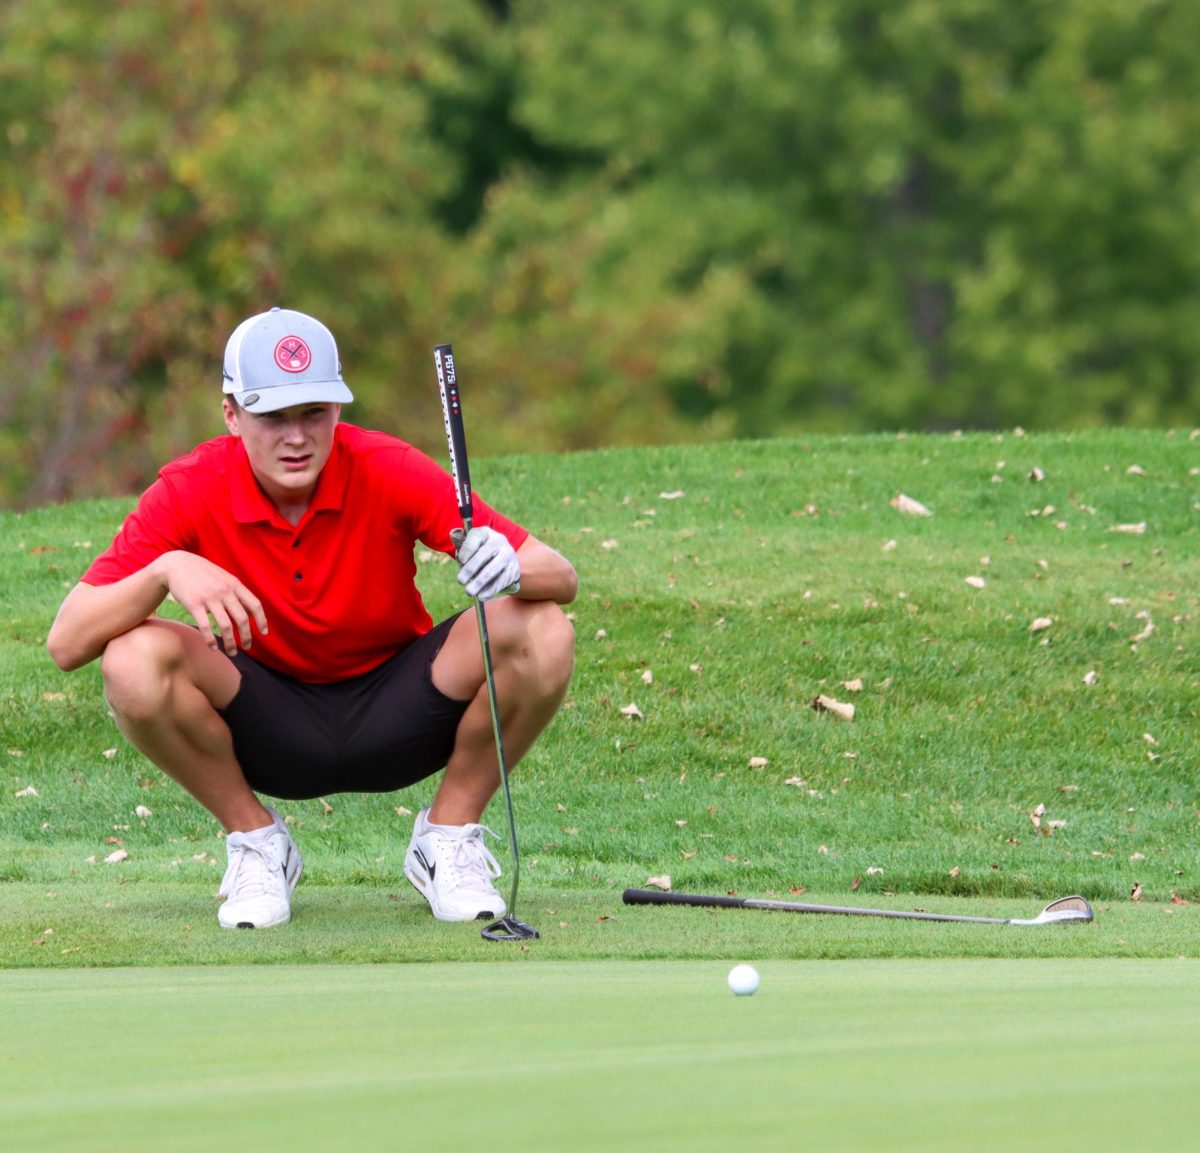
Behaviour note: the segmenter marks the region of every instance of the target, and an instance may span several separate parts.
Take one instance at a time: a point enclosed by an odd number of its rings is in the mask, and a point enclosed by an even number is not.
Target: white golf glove
[[[461,567],[456,579],[471,597],[485,601],[507,592],[519,591],[520,565],[514,548],[504,535],[488,527],[473,527],[468,533],[460,529],[451,530],[451,538],[457,548],[456,557]]]

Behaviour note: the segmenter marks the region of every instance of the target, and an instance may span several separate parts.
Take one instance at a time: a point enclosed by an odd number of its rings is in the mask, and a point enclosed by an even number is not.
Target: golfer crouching
[[[444,771],[431,804],[416,817],[404,871],[440,920],[493,919],[507,911],[494,883],[501,871],[484,841],[483,811],[501,781],[475,615],[466,611],[434,625],[416,586],[415,544],[456,556],[466,594],[485,602],[505,752],[514,765],[556,714],[571,676],[575,634],[562,609],[577,593],[576,571],[564,557],[475,496],[473,527],[456,550],[450,534],[461,524],[453,478],[426,455],[394,436],[340,423],[341,405],[351,402],[331,331],[304,313],[273,308],[240,324],[225,351],[223,413],[228,432],[164,467],[117,534],[65,598],[46,642],[56,665],[70,671],[99,658],[105,693],[121,731],[141,752],[213,814],[229,835],[219,925],[260,928],[287,923],[303,862],[284,821],[258,798],[308,799],[340,792],[391,792]],[[168,594],[193,616],[197,628],[155,616]]]

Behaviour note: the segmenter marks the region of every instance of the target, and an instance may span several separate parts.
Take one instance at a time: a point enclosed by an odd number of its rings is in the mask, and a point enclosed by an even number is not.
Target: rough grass
[[[786,896],[795,889],[837,903],[963,904],[1028,916],[1051,898],[1076,890],[1116,910],[1141,885],[1120,938],[1159,956],[1158,927],[1191,921],[1200,893],[1200,832],[1197,625],[1200,596],[1200,440],[1188,433],[1100,431],[1080,435],[826,438],[480,460],[474,468],[480,491],[574,559],[580,573],[577,671],[566,708],[513,778],[523,852],[522,905],[547,923],[594,921],[562,955],[608,955],[609,918],[641,923],[620,910],[619,890],[667,874],[676,889]],[[50,664],[42,642],[61,596],[114,531],[129,503],[105,501],[0,516],[0,588],[4,588],[0,768],[0,964],[36,964],[54,951],[33,943],[58,902],[81,910],[108,891],[115,916],[161,910],[163,931],[143,942],[149,958],[180,959],[179,922],[209,934],[223,848],[213,821],[122,742],[105,711],[95,667],[67,676]],[[412,816],[431,791],[420,787],[401,794],[285,805],[309,866],[297,908],[360,928],[365,956],[379,956],[375,917],[412,904],[400,867]],[[834,954],[904,951],[890,935],[805,922],[804,932],[835,942],[860,933],[858,944],[814,946]],[[435,616],[461,604],[446,568],[423,556],[422,583]],[[55,954],[58,963],[126,963],[116,931],[93,949]],[[810,707],[819,692],[856,705],[848,724]],[[787,956],[797,931],[772,929],[760,946]],[[903,516],[891,503],[902,492],[926,504],[932,517]],[[651,910],[652,935],[686,922]],[[980,949],[980,933],[934,937]],[[1166,953],[1197,951],[1168,931]],[[116,847],[130,853],[122,864],[103,863]],[[620,938],[635,954],[652,946]],[[488,818],[503,833],[498,806]]]

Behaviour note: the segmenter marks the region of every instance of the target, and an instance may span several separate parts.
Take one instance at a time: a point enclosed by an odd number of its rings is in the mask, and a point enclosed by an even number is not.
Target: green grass
[[[202,1153],[219,1141],[299,1150],[459,1150],[490,1142],[531,1151],[623,1149],[650,1153],[905,1150],[933,1153],[1151,1151],[1188,1148],[1200,1119],[1200,1012],[1194,962],[1043,961],[851,961],[825,964],[774,960],[761,962],[762,987],[753,998],[734,998],[725,989],[726,962],[264,967],[1,973],[0,1124],[7,1149],[45,1153]]]
[[[42,645],[59,600],[118,525],[130,502],[102,501],[0,516],[0,1002],[0,1129],[5,1150],[49,1153],[200,1149],[264,1141],[294,1150],[456,1149],[485,1140],[537,1150],[1149,1150],[1184,1148],[1198,1129],[1200,832],[1197,622],[1200,617],[1200,440],[1185,433],[1099,432],[1066,436],[828,438],[479,461],[480,491],[573,558],[580,572],[577,669],[567,706],[513,778],[523,851],[520,913],[544,934],[529,946],[487,944],[474,926],[435,923],[401,874],[412,817],[432,786],[383,797],[341,796],[283,806],[307,860],[291,926],[263,933],[222,933],[213,914],[225,853],[215,822],[121,741],[103,702],[96,668],[61,675]],[[668,873],[677,889],[1000,916],[1033,916],[1050,898],[1081,891],[1097,909],[1092,926],[1027,928],[622,906],[619,892]],[[422,586],[436,616],[462,605],[445,565],[422,556]],[[757,963],[764,985],[753,999],[731,998],[723,980],[734,959]],[[809,707],[818,692],[857,706],[848,724]],[[901,491],[931,507],[931,518],[904,517],[890,503]],[[1140,536],[1111,530],[1144,521]]]
[[[513,778],[524,851],[523,898],[529,910],[565,907],[574,920],[617,912],[620,889],[668,873],[676,888],[782,896],[801,888],[839,903],[960,897],[1020,916],[1068,890],[1118,904],[1140,883],[1150,922],[1189,918],[1200,897],[1200,834],[1197,626],[1200,597],[1200,440],[1185,433],[1108,432],[1069,435],[825,438],[485,460],[476,465],[481,491],[573,558],[580,572],[577,673],[565,709]],[[0,587],[4,587],[0,835],[0,963],[34,964],[53,954],[29,944],[26,927],[79,894],[117,888],[207,931],[223,853],[215,823],[120,739],[102,701],[96,667],[66,676],[49,663],[42,642],[61,596],[117,526],[129,502],[107,501],[0,516]],[[308,863],[299,909],[361,896],[364,909],[413,904],[400,868],[412,817],[431,792],[426,785],[391,797],[347,796],[285,806]],[[447,566],[424,556],[421,581],[435,615],[461,605]],[[120,933],[96,932],[55,964],[118,962]],[[809,707],[819,692],[856,704],[856,719],[844,724]],[[901,491],[927,504],[933,517],[902,516],[890,503]],[[147,956],[180,959],[175,926]],[[122,865],[101,863],[118,846],[131,855]],[[1156,927],[1139,947],[1162,954]],[[1050,629],[1030,631],[1036,617],[1053,618]],[[1142,536],[1111,530],[1144,522]],[[578,956],[603,945],[580,939]]]

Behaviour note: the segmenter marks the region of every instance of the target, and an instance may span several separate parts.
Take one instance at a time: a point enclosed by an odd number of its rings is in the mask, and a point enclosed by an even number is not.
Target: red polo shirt
[[[226,435],[200,445],[188,455],[164,467],[124,523],[110,547],[93,562],[81,580],[92,585],[107,585],[137,572],[164,552],[181,549],[203,556],[239,578],[263,603],[269,632],[255,638],[249,654],[262,663],[307,682],[326,683],[365,673],[429,630],[433,623],[416,586],[415,544],[453,554],[449,531],[462,525],[451,476],[426,455],[400,439],[343,423],[336,426],[334,448],[319,478],[312,502],[298,525],[289,525],[258,486],[240,439]],[[473,493],[474,524],[494,527],[519,548],[528,531],[494,511]]]

